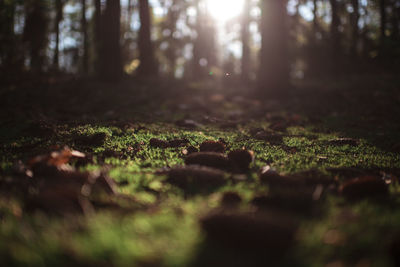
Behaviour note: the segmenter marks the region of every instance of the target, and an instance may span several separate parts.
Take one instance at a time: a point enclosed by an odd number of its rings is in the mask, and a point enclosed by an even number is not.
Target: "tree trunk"
[[[285,96],[288,90],[289,82],[289,69],[287,41],[288,37],[288,31],[286,25],[287,16],[286,1],[282,0],[262,0],[262,7],[261,28],[262,40],[262,45],[260,55],[260,66],[258,76],[258,89],[260,94],[264,96],[282,97]]]
[[[381,47],[383,47],[385,43],[386,39],[386,25],[387,21],[386,8],[386,2],[385,0],[381,0],[379,1],[380,19],[380,37]]]
[[[40,72],[42,71],[46,56],[47,34],[47,30],[48,23],[46,3],[44,0],[30,0],[25,2],[25,10],[26,14],[23,35],[23,39],[28,48],[29,54],[30,63],[30,67],[31,71],[36,72]]]
[[[138,73],[141,76],[153,76],[153,75],[157,76],[158,74],[157,66],[155,58],[153,44],[151,40],[151,15],[150,8],[148,0],[139,0],[139,14],[141,26],[140,25],[138,45],[139,49],[139,57],[140,63]]]
[[[313,31],[314,36],[316,36],[316,33],[319,32],[320,26],[319,28],[318,13],[318,2],[317,0],[313,0]]]
[[[248,83],[249,81],[250,65],[250,49],[249,45],[250,37],[249,27],[250,21],[250,0],[245,0],[245,3],[243,13],[242,24],[241,28],[242,48],[241,70],[241,78],[244,83]]]
[[[391,28],[392,26],[391,36],[392,40],[397,41],[398,41],[400,36],[399,36],[400,10],[400,1],[396,0],[393,0],[391,3],[392,12],[391,21]]]
[[[63,18],[63,0],[56,0],[55,3],[56,14],[55,23],[55,32],[56,38],[55,43],[55,47],[53,59],[53,67],[57,72],[59,69],[59,52],[60,32],[60,24]]]
[[[94,0],[94,7],[95,7],[93,20],[94,19],[93,29],[94,33],[94,41],[95,55],[95,59],[94,70],[97,76],[101,77],[101,71],[103,63],[102,62],[102,29],[101,25],[102,20],[101,1],[102,0]]]
[[[131,30],[131,26],[133,10],[133,5],[132,0],[128,0],[127,11],[127,30],[129,31]]]
[[[337,74],[338,70],[341,53],[340,48],[341,50],[340,41],[341,43],[340,36],[339,28],[340,24],[340,18],[338,13],[339,9],[337,0],[328,0],[330,1],[331,9],[331,23],[330,27],[331,47],[331,68],[332,74]]]
[[[121,24],[120,20],[121,16],[121,8],[119,0],[106,0],[106,8],[102,16],[101,23],[102,28],[101,39],[101,78],[106,81],[112,82],[116,82],[120,80],[122,76],[122,62],[121,58],[120,35],[120,28]]]
[[[352,0],[351,3],[353,8],[353,12],[351,16],[352,26],[352,35],[351,46],[350,51],[352,56],[357,57],[358,55],[357,46],[358,48],[359,34],[359,21],[360,17],[359,6],[359,0]]]
[[[7,71],[14,67],[15,62],[15,36],[14,29],[15,9],[15,5],[14,1],[1,1],[0,4],[0,61],[3,68]]]
[[[168,61],[168,75],[171,77],[175,77],[176,66],[177,54],[177,49],[179,46],[179,40],[176,39],[173,34],[176,30],[176,25],[180,15],[181,11],[181,10],[173,8],[169,8],[168,10],[166,24],[166,28],[170,29],[170,34],[167,38],[169,45],[165,52],[165,55]],[[171,5],[174,6],[174,5],[178,5],[178,0],[173,0]]]
[[[87,24],[86,13],[87,9],[86,0],[81,0],[81,4],[82,8],[81,13],[82,11],[81,24],[81,29],[83,37],[83,72],[86,76],[88,74],[89,64],[89,56],[88,51],[89,53],[88,37]]]
[[[203,30],[202,27],[203,27],[202,23],[203,17],[202,12],[200,9],[200,0],[195,0],[196,16],[196,20],[195,29],[197,34],[196,38],[193,42],[193,46],[192,53],[193,54],[191,68],[191,73],[190,78],[193,79],[197,80],[198,79],[202,79],[204,76],[202,69],[199,63],[201,58],[202,58],[201,48],[202,46],[201,42],[201,38]]]

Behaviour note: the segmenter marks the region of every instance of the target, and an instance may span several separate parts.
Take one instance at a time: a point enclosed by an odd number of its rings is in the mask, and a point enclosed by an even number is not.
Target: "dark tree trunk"
[[[359,0],[351,0],[351,2],[353,9],[353,13],[351,14],[352,34],[351,47],[350,51],[352,55],[353,56],[357,57],[358,55],[357,46],[358,48],[359,34],[359,21],[360,17],[359,6]]]
[[[56,0],[55,3],[56,14],[55,23],[55,29],[54,29],[56,37],[55,43],[55,47],[53,59],[53,67],[55,70],[59,70],[59,52],[60,32],[60,24],[63,18],[63,0]]]
[[[250,21],[250,0],[245,0],[245,4],[243,12],[242,24],[241,28],[242,48],[241,70],[241,75],[242,81],[246,83],[249,82],[250,64],[250,49],[249,45],[250,37],[249,27]]]
[[[202,22],[202,13],[199,6],[200,0],[196,0],[195,2],[196,14],[196,22],[195,27],[197,35],[196,39],[193,42],[193,48],[192,52],[193,56],[192,60],[191,73],[190,78],[193,79],[199,79],[203,78],[204,75],[201,67],[199,63],[200,59],[202,58],[201,51],[201,36],[203,31],[202,28],[203,27]]]
[[[139,12],[141,27],[140,25],[138,45],[139,49],[139,57],[140,63],[138,73],[141,76],[154,76],[158,75],[158,69],[155,58],[153,44],[151,40],[151,15],[150,8],[148,0],[139,0]]]
[[[286,95],[289,85],[289,73],[288,50],[288,32],[286,24],[287,16],[286,1],[282,0],[262,0],[262,7],[261,28],[262,40],[262,46],[260,54],[260,66],[258,76],[258,89],[260,94],[264,96],[281,97]]]
[[[0,4],[0,60],[1,64],[5,71],[9,70],[14,67],[15,62],[15,45],[16,47],[15,38],[14,28],[15,12],[15,5],[14,1],[1,1]]]
[[[94,62],[95,62],[94,66],[94,70],[97,76],[101,77],[101,71],[103,63],[102,62],[102,40],[103,42],[102,33],[102,11],[101,0],[94,0],[94,8],[95,6],[94,15],[94,22],[93,26],[94,36],[94,43],[95,57]]]
[[[397,0],[393,0],[391,4],[392,11],[391,18],[391,28],[392,26],[391,36],[392,40],[397,41],[398,41],[400,36],[399,36],[400,10],[400,1]]]
[[[386,37],[386,25],[387,21],[386,8],[386,0],[381,0],[379,1],[380,19],[380,36],[381,46],[383,47],[385,43]]]
[[[102,16],[101,23],[102,28],[101,41],[101,78],[106,81],[112,82],[116,82],[120,80],[122,76],[122,62],[121,58],[120,35],[120,28],[121,24],[120,20],[121,14],[121,8],[119,0],[107,0],[106,4],[106,8]]]
[[[172,77],[176,76],[175,75],[176,67],[177,53],[177,49],[179,45],[179,40],[176,39],[173,34],[176,30],[176,25],[180,15],[181,10],[172,8],[169,8],[167,16],[167,23],[166,27],[170,30],[170,34],[167,39],[169,43],[169,45],[165,52],[165,55],[168,61],[169,68],[168,69],[168,74]],[[177,0],[173,0],[172,2],[172,6],[179,4]]]
[[[86,0],[81,0],[82,11],[81,24],[81,29],[83,37],[83,73],[86,75],[88,73],[89,67],[89,49],[88,36],[87,25],[86,12],[87,8],[86,4]]]
[[[318,2],[317,0],[313,0],[313,31],[314,37],[319,32],[320,28],[318,18]]]
[[[25,13],[26,11],[23,38],[23,39],[28,48],[29,57],[30,61],[30,67],[31,71],[36,72],[41,72],[43,68],[46,56],[45,53],[46,53],[48,22],[46,1],[42,0],[29,0],[25,2]]]
[[[331,56],[331,68],[332,74],[337,74],[337,73],[339,69],[339,63],[341,55],[340,34],[339,30],[340,22],[340,18],[338,13],[339,9],[338,3],[337,0],[328,0],[330,1],[331,9],[331,21],[330,30],[331,44],[330,42],[331,48],[330,47],[331,51],[330,50]]]

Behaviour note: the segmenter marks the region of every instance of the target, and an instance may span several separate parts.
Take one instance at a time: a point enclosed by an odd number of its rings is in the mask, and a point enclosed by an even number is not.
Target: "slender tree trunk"
[[[151,15],[150,8],[148,0],[139,0],[139,13],[141,26],[140,26],[138,43],[139,51],[140,66],[139,67],[138,72],[140,76],[149,76],[158,75],[157,65],[155,58],[153,44],[151,40]]]
[[[381,47],[383,47],[385,43],[386,37],[386,25],[387,21],[386,8],[386,0],[381,0],[379,1],[380,19],[380,35]]]
[[[392,9],[391,24],[392,28],[391,35],[392,40],[396,40],[395,41],[399,40],[399,31],[400,9],[400,1],[396,0],[392,0],[391,5]],[[399,5],[398,7],[395,5]]]
[[[396,7],[397,6],[395,10],[396,14],[397,23],[396,27],[397,31],[396,29],[398,36],[399,39],[400,37],[400,33],[399,35],[400,27],[400,0],[396,0],[395,3]]]
[[[132,17],[133,11],[133,5],[132,0],[128,0],[127,13],[127,28],[129,32],[131,28]]]
[[[314,37],[318,31],[319,33],[320,25],[319,27],[318,14],[318,2],[317,0],[313,0],[313,31]]]
[[[97,76],[101,77],[101,73],[102,65],[105,65],[102,61],[102,40],[103,42],[102,33],[102,29],[101,25],[102,19],[101,0],[94,0],[94,8],[95,6],[94,15],[94,25],[93,23],[94,29],[93,27],[94,35],[95,60],[94,69],[94,70]]]
[[[55,47],[53,59],[53,67],[55,70],[59,70],[59,53],[60,33],[60,24],[63,18],[63,0],[56,0],[55,3],[56,14],[55,25],[55,32],[56,38],[55,43]]]
[[[28,48],[29,54],[30,64],[30,70],[37,73],[42,71],[46,56],[46,51],[48,27],[48,22],[46,1],[42,0],[29,0],[25,2],[25,21],[23,35],[23,39]]]
[[[331,47],[331,70],[333,74],[337,74],[337,73],[339,69],[338,67],[341,55],[340,36],[339,28],[340,24],[340,19],[338,14],[339,8],[337,0],[328,0],[330,1],[331,9],[331,23],[330,27]]]
[[[287,43],[288,39],[288,32],[286,24],[287,16],[286,1],[282,0],[262,0],[262,7],[261,28],[262,38],[262,46],[260,54],[260,66],[258,76],[258,89],[261,95],[265,96],[282,97],[286,95],[289,84],[289,68]]]
[[[242,80],[244,83],[248,83],[249,81],[250,65],[250,46],[249,48],[250,36],[249,28],[250,20],[250,0],[245,0],[244,11],[243,9],[242,27],[241,29],[242,47],[241,72],[241,76]]]
[[[15,59],[15,35],[14,31],[15,9],[15,5],[14,1],[1,1],[0,4],[0,61],[2,66],[6,70],[10,70],[10,68],[14,67]]]
[[[191,79],[198,79],[203,78],[203,73],[200,65],[199,62],[202,57],[201,54],[201,38],[203,30],[202,27],[203,27],[202,23],[203,17],[199,4],[200,4],[200,0],[195,0],[196,16],[196,22],[195,27],[197,35],[195,40],[193,42],[193,48],[192,52],[193,56],[192,58],[191,75]]]
[[[352,3],[353,11],[352,16],[351,14],[352,28],[352,38],[351,47],[350,51],[352,55],[353,56],[357,57],[358,53],[357,52],[358,43],[359,39],[359,21],[360,17],[359,6],[359,0],[352,0],[351,3]]]
[[[178,9],[169,8],[167,16],[167,20],[168,26],[167,26],[171,33],[168,37],[169,46],[165,52],[166,57],[168,61],[169,68],[168,69],[168,73],[172,78],[175,76],[176,66],[177,55],[176,50],[178,45],[179,40],[176,39],[173,34],[176,30],[176,25],[181,11]],[[173,0],[171,5],[175,5],[178,4],[178,0]]]
[[[83,72],[85,75],[88,74],[89,66],[89,52],[88,35],[87,26],[86,11],[87,9],[86,0],[81,0],[82,11],[81,24],[81,29],[83,37]]]
[[[116,82],[120,80],[122,76],[122,69],[121,50],[120,43],[121,11],[120,0],[107,0],[106,7],[101,23],[102,29],[101,40],[101,78],[106,81],[112,82]]]

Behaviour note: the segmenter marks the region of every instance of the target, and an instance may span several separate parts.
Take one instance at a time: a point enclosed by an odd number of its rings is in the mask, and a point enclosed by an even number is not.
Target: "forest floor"
[[[140,83],[124,82],[118,85],[101,84],[93,81],[51,79],[5,87],[0,92],[0,257],[3,266],[308,266],[400,266],[400,123],[400,78],[388,75],[374,75],[321,82],[298,82],[285,101],[252,99],[236,89],[217,91],[212,84]]]

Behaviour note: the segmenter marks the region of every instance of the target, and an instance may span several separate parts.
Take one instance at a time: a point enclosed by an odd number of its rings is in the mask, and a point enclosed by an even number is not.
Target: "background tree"
[[[118,81],[121,79],[122,75],[121,46],[120,48],[120,32],[121,24],[120,20],[121,16],[121,10],[120,1],[114,0],[107,0],[105,9],[103,14],[101,14],[101,44],[100,42],[101,50],[101,79],[108,81]]]
[[[101,0],[93,0],[94,10],[93,18],[94,48],[94,70],[98,77],[100,77],[102,73],[102,67],[100,67],[104,64],[102,61],[102,48],[103,44],[102,29],[102,7]]]
[[[87,21],[86,17],[87,7],[86,0],[81,0],[81,28],[83,40],[83,47],[82,66],[83,74],[88,74],[89,68],[89,41],[88,32]]]
[[[28,49],[30,66],[31,71],[36,72],[41,72],[45,66],[46,56],[46,47],[48,40],[48,8],[46,0],[26,0],[25,3],[25,21],[23,35],[23,39]]]
[[[63,10],[65,2],[65,0],[55,0],[54,5],[55,3],[55,10],[56,14],[54,23],[55,41],[55,47],[54,51],[53,62],[52,64],[54,69],[57,70],[59,69],[59,59],[60,31],[60,23],[62,22],[63,18]]]
[[[353,12],[352,11],[350,19],[351,21],[351,28],[352,36],[351,41],[350,52],[353,56],[357,57],[358,53],[357,48],[358,48],[359,34],[359,29],[360,11],[359,0],[351,0],[351,4]]]
[[[158,67],[155,59],[154,50],[153,44],[151,38],[151,25],[152,27],[151,18],[151,11],[150,6],[148,0],[140,0],[139,3],[139,8],[140,24],[138,44],[140,65],[139,64],[138,74],[141,76],[149,76],[158,75]]]
[[[209,77],[209,73],[213,68],[217,67],[216,46],[216,33],[213,20],[207,12],[207,6],[203,5],[202,1],[195,1],[194,3],[196,10],[196,19],[194,27],[195,36],[192,41],[193,42],[191,72],[191,79],[198,80],[202,80]]]
[[[8,73],[12,70],[16,70],[17,61],[16,48],[15,46],[16,40],[14,29],[15,24],[14,23],[15,19],[16,7],[16,1],[0,1],[0,72],[4,74],[4,71]]]
[[[249,44],[250,40],[250,33],[249,29],[250,21],[250,17],[251,1],[249,0],[245,0],[244,2],[244,6],[242,16],[241,30],[242,48],[241,70],[241,77],[242,81],[246,83],[249,82],[250,62],[251,58],[250,57],[250,48]]]
[[[288,13],[281,18],[276,18],[277,4],[272,0],[245,0],[242,11],[228,20],[223,20],[212,12],[214,2],[210,0],[161,0],[152,2],[154,10],[148,1],[72,0],[2,0],[0,4],[0,64],[3,74],[15,68],[14,74],[25,70],[42,71],[57,69],[62,72],[87,74],[92,71],[104,80],[119,80],[122,75],[122,65],[127,73],[135,72],[140,75],[156,75],[160,72],[172,78],[181,77],[199,80],[207,80],[229,68],[231,82],[239,72],[244,83],[250,85],[254,76],[259,75],[258,86],[265,89],[262,80],[267,79],[267,67],[273,69],[270,82],[276,84],[278,68],[288,77],[289,64],[293,75],[298,78],[316,78],[341,73],[347,73],[350,68],[343,70],[348,65],[354,73],[372,67],[378,58],[380,66],[395,68],[400,50],[400,0],[289,0]],[[250,56],[260,52],[260,70],[254,70],[256,59]],[[263,6],[269,6],[260,17],[259,12]],[[52,18],[51,31],[48,30],[49,18]],[[278,21],[285,21],[284,30]],[[276,51],[281,54],[277,60]],[[261,27],[255,27],[257,21]],[[284,41],[289,36],[290,42]],[[281,5],[286,7],[285,0]],[[259,39],[259,35],[266,38]]]
[[[387,22],[386,5],[386,0],[379,0],[379,4],[380,20],[380,43],[381,47],[384,47],[386,40],[386,26]]]
[[[262,12],[261,23],[262,45],[260,55],[260,64],[258,76],[258,90],[261,95],[267,96],[280,97],[285,96],[288,90],[289,82],[289,70],[287,42],[288,34],[286,25],[287,21],[287,2],[283,0],[261,0]]]
[[[331,70],[333,74],[337,74],[339,67],[341,55],[341,36],[339,30],[340,23],[339,10],[339,5],[338,0],[329,0],[330,4],[331,12],[330,37],[330,52],[331,56],[330,60]]]

